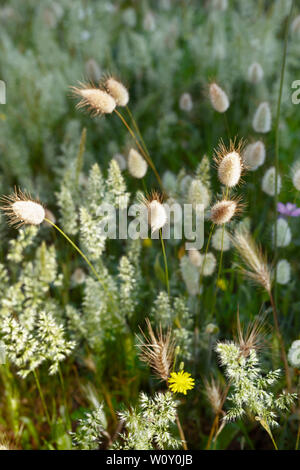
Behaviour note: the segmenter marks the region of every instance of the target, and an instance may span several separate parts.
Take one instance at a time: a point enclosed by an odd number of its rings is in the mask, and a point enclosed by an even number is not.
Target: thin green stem
[[[141,133],[138,125],[129,107],[127,106],[126,105],[126,109],[129,116],[137,133],[146,154],[147,154],[150,160],[151,159],[150,154],[148,150],[145,142]]]
[[[58,365],[58,372],[62,390],[63,396],[63,400],[65,409],[65,413],[67,421],[67,426],[70,430],[71,428],[71,423],[70,416],[67,403],[66,394],[65,384],[63,376],[60,365]]]
[[[284,341],[280,331],[278,316],[276,305],[271,290],[267,293],[269,294],[270,302],[272,307],[274,323],[281,350],[281,355],[285,370],[285,373],[288,391],[291,392],[292,382],[290,374],[288,362],[285,349]]]
[[[33,373],[36,383],[39,393],[46,417],[48,423],[50,427],[51,426],[51,422],[50,418],[46,404],[43,392],[41,388],[39,380],[35,369],[34,368]]]
[[[147,154],[141,145],[136,136],[134,132],[127,122],[123,116],[119,111],[115,109],[114,111],[121,120],[122,122],[125,126],[134,140],[139,150],[152,169],[154,173],[161,188],[162,189],[164,188],[163,187],[161,179],[152,160]]]
[[[275,450],[278,450],[278,448],[273,436],[273,435],[270,428],[268,424],[262,420],[260,420],[260,423],[262,426],[266,431],[271,439],[274,446]]]
[[[211,228],[209,234],[208,240],[206,246],[203,263],[202,263],[200,275],[199,284],[199,289],[201,286],[203,275],[204,269],[206,261],[208,250],[210,243],[213,232],[215,225],[216,224],[212,223]]]
[[[57,226],[57,225],[47,218],[43,219],[56,229],[71,245],[80,255],[85,261],[88,265],[99,282],[103,288],[106,293],[112,298],[111,294],[109,292],[106,287],[103,283],[102,280],[94,267],[87,257],[73,241],[66,235],[64,231]]]
[[[279,162],[279,126],[282,95],[284,79],[287,50],[289,28],[292,15],[294,0],[292,0],[290,12],[287,20],[284,38],[283,56],[282,60],[280,80],[279,92],[277,104],[277,108],[275,124],[275,196],[274,200],[275,206],[275,215],[274,238],[274,252],[275,264],[277,261],[277,255],[278,251],[277,242],[277,216],[278,194],[278,184]],[[275,287],[274,293],[275,299],[276,304],[277,302],[277,292],[276,273],[276,269],[274,274],[275,280],[274,279]]]
[[[159,230],[159,231],[161,242],[163,254],[164,259],[165,271],[165,277],[167,289],[168,295],[170,297],[169,277],[168,272],[168,267],[166,254],[164,241],[162,235],[162,229]]]

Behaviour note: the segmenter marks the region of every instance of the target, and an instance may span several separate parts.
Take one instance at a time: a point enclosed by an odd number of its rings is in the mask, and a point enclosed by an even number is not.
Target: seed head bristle
[[[231,188],[235,186],[240,182],[241,176],[245,168],[241,156],[243,149],[245,141],[241,140],[237,143],[235,138],[233,141],[231,139],[228,149],[222,140],[220,142],[218,147],[215,151],[215,155],[214,159],[217,165],[218,177],[221,183],[227,187]]]
[[[14,193],[8,196],[2,196],[0,200],[4,203],[0,208],[7,216],[9,225],[14,226],[17,228],[25,224],[36,225],[40,225],[44,221],[45,217],[45,210],[42,204],[38,200],[34,200],[31,196],[29,192],[20,190],[16,188]]]
[[[122,82],[111,76],[105,80],[104,87],[109,94],[113,97],[118,107],[119,106],[125,106],[128,104],[129,100],[129,94],[127,89],[123,84]]]
[[[204,380],[205,392],[207,398],[211,406],[213,411],[216,415],[221,413],[222,409],[223,403],[224,392],[220,383],[213,378],[211,378],[210,381],[206,379]]]
[[[245,331],[243,329],[240,322],[239,312],[238,310],[237,317],[237,342],[240,348],[241,352],[244,357],[248,356],[251,350],[255,350],[257,351],[263,347],[264,331],[265,324],[264,323],[265,319],[265,315],[261,317],[256,317],[255,320],[249,323]]]
[[[171,334],[170,328],[165,335],[163,334],[161,324],[155,334],[150,323],[149,319],[146,319],[146,323],[148,331],[148,336],[141,330],[143,336],[146,342],[139,342],[138,346],[140,350],[140,359],[148,364],[161,379],[167,381],[170,375],[171,369],[173,362],[174,356],[175,344]]]
[[[235,247],[239,253],[241,258],[248,269],[242,268],[241,269],[244,275],[251,279],[256,283],[262,286],[267,292],[271,292],[271,271],[267,263],[267,261],[260,248],[256,244],[250,234],[244,231],[237,230],[232,238],[232,242]]]
[[[243,206],[240,201],[242,199],[235,197],[237,198],[228,199],[224,196],[223,199],[215,203],[211,208],[210,213],[210,217],[213,223],[217,225],[222,225],[229,222],[234,216],[241,212]]]
[[[113,112],[116,106],[116,103],[113,97],[108,93],[106,91],[96,87],[92,84],[79,83],[79,86],[72,86],[71,88],[73,95],[78,96],[82,99],[77,103],[76,108],[80,109],[85,107],[91,114],[94,117],[105,114],[109,114]]]
[[[163,204],[164,194],[160,193],[156,191],[153,191],[145,197],[144,195],[141,199],[141,203],[147,208],[148,212],[148,219],[151,229],[152,234],[158,230],[164,227],[168,220],[167,212]]]
[[[141,179],[142,178],[146,175],[148,167],[148,165],[146,161],[142,155],[136,150],[133,148],[131,148],[128,155],[128,159],[127,164],[129,173],[135,178]]]
[[[214,82],[210,84],[209,89],[209,96],[211,103],[213,107],[217,112],[224,113],[229,107],[229,100],[227,95],[223,89],[218,85]]]

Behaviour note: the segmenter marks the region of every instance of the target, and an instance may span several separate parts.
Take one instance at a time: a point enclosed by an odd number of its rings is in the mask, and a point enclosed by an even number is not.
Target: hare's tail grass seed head
[[[148,212],[148,220],[151,227],[151,232],[152,234],[158,230],[164,227],[168,220],[167,212],[163,204],[164,195],[156,191],[152,191],[149,195],[141,197],[141,203],[147,208]]]
[[[1,201],[3,204],[0,208],[8,217],[9,221],[9,225],[14,226],[17,228],[25,224],[34,225],[40,225],[44,221],[45,217],[45,210],[42,204],[38,200],[34,200],[28,192],[24,192],[19,189],[15,189],[14,193],[8,196],[2,196]]]
[[[259,63],[255,62],[251,64],[248,69],[248,79],[250,83],[255,84],[259,83],[263,78],[264,74],[264,72],[261,65]]]
[[[129,101],[129,94],[127,89],[124,85],[123,83],[111,76],[106,78],[104,82],[104,87],[107,92],[108,93],[112,96],[115,101],[117,106],[121,106],[123,107],[127,105]]]
[[[215,156],[214,159],[217,165],[218,177],[220,182],[227,187],[231,188],[237,185],[240,181],[242,173],[245,168],[241,155],[243,150],[244,145],[244,141],[242,139],[236,143],[236,139],[230,142],[228,149],[222,140],[220,142],[218,147],[215,152]]]
[[[292,181],[294,186],[297,191],[300,191],[300,160],[299,158],[292,166],[292,172],[291,170]]]
[[[209,96],[212,107],[218,112],[220,113],[224,113],[229,107],[229,100],[227,95],[225,91],[218,85],[214,82],[209,85]]]
[[[210,218],[214,224],[218,225],[222,225],[229,222],[234,216],[241,212],[242,208],[242,205],[239,198],[231,199],[227,199],[225,196],[223,199],[217,202],[211,207],[210,212]]]
[[[254,130],[259,133],[268,133],[271,129],[272,119],[270,106],[268,102],[261,102],[257,108],[253,117],[252,125]]]
[[[175,344],[171,334],[171,330],[169,329],[166,334],[163,334],[161,324],[155,334],[148,318],[147,317],[146,322],[148,331],[148,335],[142,332],[145,342],[139,342],[138,346],[140,350],[140,358],[142,361],[147,363],[162,380],[167,381],[169,377],[174,358]]]
[[[128,155],[127,165],[130,175],[134,177],[135,178],[139,179],[143,178],[146,174],[147,173],[148,165],[144,158],[143,157],[138,151],[133,148],[131,148]]]
[[[72,86],[71,89],[74,96],[80,97],[80,101],[77,103],[76,107],[79,109],[84,108],[88,110],[91,114],[94,117],[105,114],[109,114],[113,112],[116,106],[116,102],[112,96],[104,90],[98,88],[91,84],[79,83],[79,86]]]
[[[258,140],[247,145],[244,150],[242,155],[244,164],[248,170],[253,171],[257,170],[260,166],[264,164],[266,155],[265,143],[260,140]]]

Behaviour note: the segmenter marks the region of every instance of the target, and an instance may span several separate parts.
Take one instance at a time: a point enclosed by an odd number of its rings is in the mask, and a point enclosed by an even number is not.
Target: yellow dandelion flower
[[[168,381],[170,385],[169,386],[170,390],[174,393],[182,393],[186,396],[187,390],[193,389],[194,387],[195,382],[190,373],[185,372],[183,371],[178,372],[180,373],[174,372],[172,372],[170,377]]]

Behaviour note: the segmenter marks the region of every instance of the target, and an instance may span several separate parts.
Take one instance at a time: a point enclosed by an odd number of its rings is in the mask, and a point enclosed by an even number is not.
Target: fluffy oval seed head
[[[203,276],[208,276],[212,275],[215,270],[216,266],[216,259],[213,253],[207,253],[206,255],[202,255],[202,263],[203,267],[201,266]]]
[[[228,187],[233,187],[237,185],[240,179],[242,171],[242,163],[241,158],[238,152],[234,151],[229,153],[222,157],[219,163],[218,170],[218,177],[221,183]]]
[[[263,70],[260,64],[256,62],[255,62],[251,64],[248,69],[248,79],[251,83],[255,84],[259,83],[262,79],[264,74]]]
[[[293,176],[293,181],[292,179],[294,187],[299,191],[300,191],[300,169],[298,169]]]
[[[230,237],[227,231],[221,227],[216,229],[212,237],[212,245],[215,250],[219,251],[224,250],[222,251],[227,251],[229,250],[231,245],[230,238]]]
[[[275,185],[276,178],[275,167],[270,167],[265,173],[262,180],[262,190],[267,194],[270,196],[274,196],[275,195],[275,191],[276,183]],[[277,176],[277,194],[279,194],[281,189],[281,178],[279,174]]]
[[[202,257],[201,253],[198,250],[194,249],[190,249],[192,250],[188,250],[188,254],[190,262],[194,265],[194,266],[199,267],[202,265]]]
[[[300,369],[300,340],[295,340],[292,344],[289,350],[288,354],[288,358],[291,365],[295,368]]]
[[[18,219],[26,224],[36,225],[40,225],[43,221],[45,217],[45,211],[42,205],[33,201],[17,201],[12,204],[12,209],[15,215]]]
[[[40,225],[44,221],[45,217],[45,210],[43,206],[39,202],[32,199],[29,193],[24,193],[20,190],[16,190],[12,195],[2,197],[1,199],[4,204],[1,208],[6,214],[9,219],[9,224],[14,226],[19,227],[25,224],[36,225]]]
[[[214,205],[211,209],[211,213],[210,217],[213,222],[217,225],[221,225],[230,221],[237,211],[238,206],[236,201],[223,199],[215,204]]]
[[[283,259],[282,259],[278,261],[276,268],[276,282],[282,285],[285,285],[289,283],[291,276],[291,268],[290,264],[287,260]]]
[[[145,160],[139,152],[132,148],[129,152],[127,165],[129,173],[134,177],[139,179],[144,177],[147,171],[148,166],[146,161]]]
[[[215,83],[211,83],[209,87],[209,95],[211,103],[213,107],[217,112],[224,113],[229,107],[229,100],[227,95],[224,90],[223,90]]]
[[[252,124],[253,128],[256,132],[265,133],[269,132],[271,129],[271,112],[270,107],[268,102],[264,102],[260,103],[254,115]]]
[[[167,214],[165,208],[158,199],[154,199],[149,203],[148,208],[148,218],[151,228],[151,232],[152,234],[162,228],[167,222]]]
[[[112,96],[105,91],[97,88],[87,86],[83,84],[78,87],[72,87],[73,94],[79,96],[81,99],[77,105],[77,108],[87,108],[91,112],[93,116],[96,116],[105,114],[109,114],[113,112],[116,106],[116,102]]]
[[[128,104],[129,100],[129,94],[127,89],[122,83],[115,79],[111,77],[107,79],[105,83],[105,87],[108,93],[113,97],[115,101],[118,106],[125,106]]]
[[[300,190],[300,160],[297,160],[293,165],[291,169],[291,170],[292,181],[294,186],[299,192]]]
[[[246,146],[246,147],[243,154],[243,160],[248,170],[253,171],[257,170],[259,166],[263,165],[263,164],[265,160],[266,154],[265,146],[263,142],[259,140]]]
[[[276,224],[276,246],[279,247],[285,247],[289,245],[292,239],[292,235],[291,230],[288,223],[285,219],[281,217],[277,219]],[[273,227],[272,233],[273,243],[275,243],[275,224]]]
[[[193,102],[190,94],[188,93],[183,93],[180,98],[179,105],[180,109],[184,111],[189,112],[192,110],[193,106]]]

